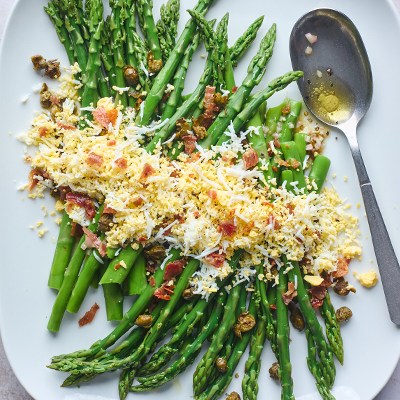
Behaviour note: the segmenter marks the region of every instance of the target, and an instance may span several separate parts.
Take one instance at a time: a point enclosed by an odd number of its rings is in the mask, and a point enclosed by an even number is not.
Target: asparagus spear
[[[264,15],[255,20],[243,34],[235,43],[229,50],[231,61],[233,65],[236,65],[238,61],[253,42],[256,36],[258,31],[262,24],[264,19]]]
[[[129,310],[124,316],[120,324],[105,338],[97,342],[87,350],[81,350],[73,353],[57,356],[52,358],[53,363],[50,367],[57,370],[57,363],[66,360],[72,361],[79,358],[88,359],[92,357],[101,356],[107,348],[111,346],[134,325],[134,322],[139,315],[144,311],[153,297],[155,290],[160,287],[163,281],[164,271],[159,268],[154,275],[155,283],[155,287],[148,284],[146,288]],[[170,254],[172,254],[170,261],[172,262],[180,258],[180,250],[171,249]]]
[[[163,63],[165,63],[169,56],[175,45],[175,41],[177,34],[177,25],[179,20],[180,14],[179,15],[180,1],[178,0],[169,0],[166,4],[161,6],[160,13],[161,18],[157,23],[157,32],[160,44],[160,51],[161,49]]]
[[[124,45],[126,38],[125,31],[123,25],[124,21],[121,19],[122,9],[124,4],[123,0],[109,0],[112,11],[110,18],[111,41],[113,52],[117,87],[125,87],[125,80],[123,70],[126,64],[125,59]],[[120,104],[125,107],[127,106],[127,97],[125,92],[116,92],[115,104]]]
[[[200,33],[196,32],[191,45],[189,45],[185,52],[184,56],[176,73],[174,77],[173,83],[174,89],[170,94],[165,108],[163,112],[161,120],[163,121],[172,117],[177,109],[179,99],[181,98],[181,94],[184,88],[185,80],[187,71],[193,55],[199,44],[200,40]]]
[[[266,337],[267,328],[268,326],[267,317],[261,301],[261,293],[260,280],[256,277],[256,291],[254,294],[254,298],[257,314],[257,325],[254,334],[251,339],[249,356],[246,362],[245,367],[244,376],[242,382],[243,400],[253,400],[257,399],[258,389],[258,385],[257,381],[261,366],[261,355]],[[262,272],[262,267],[261,265],[257,267],[257,272]]]
[[[99,269],[101,257],[97,249],[93,249],[92,253],[87,259],[84,264],[73,289],[69,300],[66,308],[68,312],[72,313],[76,313],[78,312],[90,285],[95,274]],[[103,233],[99,239],[104,240],[104,234]]]
[[[254,328],[249,331],[242,334],[242,339],[238,340],[235,345],[229,358],[227,365],[228,370],[222,375],[220,375],[216,382],[208,389],[203,393],[195,399],[202,400],[214,400],[221,396],[224,392],[233,378],[233,374],[241,358],[249,343],[254,331]],[[248,310],[250,315],[256,317],[256,309],[254,296],[252,296]]]
[[[60,41],[64,46],[67,54],[70,65],[73,65],[77,61],[74,50],[74,47],[64,23],[54,2],[49,2],[48,7],[44,7],[44,9],[49,16],[51,20],[55,26],[56,31]]]
[[[255,95],[253,99],[249,102],[235,118],[231,123],[231,128],[234,132],[238,132],[239,130],[244,124],[253,114],[263,102],[264,102],[276,92],[286,88],[288,84],[300,78],[304,74],[300,71],[292,71],[282,76],[277,78],[271,82],[269,84],[265,89]],[[226,134],[222,134],[216,139],[218,140],[217,145],[219,145],[230,139]],[[225,121],[221,121],[221,128],[225,127]],[[217,118],[213,125],[212,125],[210,129],[216,124],[219,118]],[[218,132],[215,126],[215,132]]]
[[[134,249],[131,244],[127,246],[127,247],[121,250],[117,257],[114,258],[110,263],[99,284],[104,284],[115,283],[122,284],[128,275],[134,264],[136,260],[143,250],[143,248],[140,244],[138,249]]]
[[[209,376],[218,354],[222,347],[224,342],[232,329],[235,322],[235,311],[240,297],[240,293],[242,289],[240,285],[236,285],[229,293],[227,303],[224,309],[224,314],[221,322],[220,323],[211,343],[207,351],[198,365],[193,376],[193,388],[195,396],[199,396],[201,392],[205,389]]]
[[[289,141],[293,139],[293,133],[296,126],[298,117],[300,113],[302,106],[302,102],[292,100],[288,103],[290,104],[290,108],[289,112],[285,115],[285,120],[282,125],[282,129],[280,133],[280,139],[279,137],[280,142],[285,142]]]
[[[226,300],[226,293],[223,289],[217,297],[215,308],[210,318],[197,337],[188,347],[180,359],[176,361],[168,368],[163,372],[153,376],[144,378],[139,378],[140,385],[131,387],[130,391],[137,392],[144,391],[158,387],[169,381],[179,374],[183,372],[188,366],[192,364],[194,360],[200,352],[202,344],[213,331],[217,325],[224,309],[224,305]]]
[[[77,277],[82,263],[85,256],[85,251],[81,247],[85,240],[86,235],[83,235],[78,244],[78,246],[71,259],[65,272],[63,282],[55,300],[51,314],[48,322],[47,329],[53,332],[57,332],[59,329],[67,304]],[[98,221],[103,207],[103,205],[97,212],[93,222],[89,225],[88,229],[95,233]]]
[[[153,8],[153,4],[152,0],[137,0],[137,8],[139,19],[139,24],[142,31],[146,39],[149,51],[152,51],[155,60],[162,60],[162,55],[160,45],[157,33],[157,29],[154,21],[152,9]]]
[[[133,267],[129,273],[128,277],[126,278],[128,291],[128,295],[140,295],[145,289],[147,285],[146,272],[146,259],[143,253],[141,253],[136,260]],[[103,286],[108,286],[107,284]]]
[[[272,55],[272,52],[276,37],[276,26],[274,23],[261,42],[259,50],[256,55],[252,60],[248,68],[248,74],[241,85],[230,99],[225,111],[225,112],[219,114],[218,116],[207,132],[207,137],[200,141],[199,144],[204,148],[209,147],[214,144],[216,144],[219,138],[219,132],[224,131],[239,112],[253,88],[260,82],[266,70],[266,66]]]
[[[163,334],[157,340],[157,342],[161,341],[164,337],[167,331],[172,327],[180,323],[181,320],[184,319],[186,314],[191,312],[192,309],[197,300],[197,297],[189,301],[184,301],[182,306],[175,312],[169,320]],[[126,397],[129,392],[133,382],[133,380],[136,375],[138,368],[138,366],[134,364],[123,370],[120,377],[119,385],[120,399],[122,400]]]
[[[186,266],[179,279],[175,288],[174,293],[169,300],[158,318],[150,329],[144,340],[141,344],[133,353],[122,359],[116,358],[102,362],[102,360],[84,361],[80,361],[80,359],[68,360],[64,360],[55,364],[51,364],[49,368],[67,371],[73,374],[82,373],[89,374],[93,372],[100,372],[113,371],[117,369],[138,365],[141,360],[148,354],[152,347],[163,332],[168,319],[176,306],[190,278],[197,268],[199,263],[198,260],[192,259]],[[163,272],[160,268],[155,275],[160,271]],[[120,325],[124,322],[122,321]]]
[[[207,300],[203,299],[198,302],[191,312],[173,335],[169,342],[162,347],[157,353],[155,353],[148,363],[142,366],[138,373],[138,376],[143,376],[148,375],[157,371],[170,360],[173,355],[177,352],[184,336],[191,333],[206,311],[208,305],[213,299],[216,293],[212,293]],[[243,250],[238,250],[234,255],[229,262],[231,269],[235,270],[238,263],[243,254]],[[228,278],[218,282],[218,287],[220,288],[224,286]]]
[[[191,18],[186,25],[167,61],[164,65],[162,69],[158,74],[154,82],[150,92],[147,96],[140,114],[139,113],[137,121],[139,125],[147,125],[150,120],[153,113],[164,93],[166,86],[170,81],[187,47],[192,39],[197,26]],[[203,14],[207,11],[209,6],[215,0],[199,0],[199,1],[194,10]]]
[[[59,9],[60,14],[64,17],[66,29],[68,30],[74,46],[74,49],[79,66],[84,74],[86,66],[87,65],[88,57],[83,38],[81,35],[79,26],[77,23],[79,16],[75,4],[66,0],[57,1]]]
[[[279,271],[279,283],[277,289],[277,298],[276,302],[277,316],[277,337],[279,361],[279,376],[282,388],[282,393],[281,400],[294,400],[293,389],[293,382],[291,374],[292,367],[290,362],[289,345],[289,340],[290,330],[288,318],[288,310],[283,301],[283,295],[287,290],[287,276],[284,272],[284,268],[282,266]]]
[[[65,210],[60,227],[60,231],[57,242],[49,278],[48,282],[48,286],[54,289],[60,289],[64,278],[64,272],[68,265],[72,250],[74,238],[71,234],[71,220]]]

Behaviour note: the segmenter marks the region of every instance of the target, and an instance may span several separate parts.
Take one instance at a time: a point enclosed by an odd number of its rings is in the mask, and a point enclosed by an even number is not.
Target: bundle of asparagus
[[[262,350],[267,338],[279,363],[279,378],[282,388],[282,399],[294,399],[289,350],[289,328],[288,303],[296,297],[305,322],[309,354],[307,363],[323,399],[333,399],[330,392],[335,378],[334,354],[343,363],[343,348],[340,330],[329,295],[325,294],[319,305],[327,326],[327,340],[316,317],[314,296],[305,282],[299,264],[284,245],[279,258],[259,250],[264,262],[253,265],[254,282],[237,278],[243,263],[246,244],[236,249],[227,261],[221,249],[210,262],[209,254],[189,258],[182,257],[182,247],[170,245],[167,251],[148,236],[137,243],[129,238],[119,247],[105,246],[107,224],[113,224],[113,210],[104,202],[94,209],[90,224],[76,244],[71,232],[74,223],[65,208],[48,285],[58,291],[48,325],[50,331],[58,332],[65,310],[74,314],[79,310],[90,284],[103,287],[108,319],[121,321],[110,334],[87,349],[53,357],[50,368],[71,373],[62,386],[69,386],[88,381],[105,372],[120,370],[119,393],[122,400],[130,392],[144,391],[158,387],[173,379],[195,361],[206,339],[212,341],[198,365],[193,380],[194,396],[198,399],[215,399],[224,393],[248,344],[250,349],[242,385],[244,399],[257,399]],[[232,47],[228,46],[228,14],[214,27],[215,21],[206,21],[205,15],[213,0],[199,0],[197,6],[188,12],[191,17],[178,39],[179,0],[170,0],[161,8],[161,20],[155,23],[150,0],[110,0],[111,15],[104,20],[102,0],[86,0],[85,5],[79,0],[52,0],[45,9],[54,23],[59,38],[65,47],[69,60],[82,84],[78,91],[82,112],[77,125],[83,134],[101,122],[97,100],[113,96],[116,111],[139,127],[150,125],[154,136],[140,141],[147,153],[164,152],[172,163],[187,152],[189,162],[198,163],[208,151],[212,153],[208,160],[212,164],[221,157],[219,149],[236,138],[242,143],[231,164],[244,163],[245,169],[256,172],[257,186],[264,189],[270,207],[284,195],[290,200],[313,194],[317,199],[331,162],[320,154],[314,158],[309,176],[305,177],[306,138],[304,134],[294,133],[302,104],[291,99],[266,112],[266,100],[303,75],[300,71],[290,72],[272,81],[267,87],[252,95],[253,89],[260,83],[272,54],[276,36],[275,24],[268,30],[248,68],[248,74],[239,86],[235,85],[233,69],[253,41],[264,17],[258,18]],[[224,264],[228,269],[224,277],[215,279],[215,287],[203,298],[193,289],[193,277],[206,259],[216,270]],[[182,96],[186,74],[193,55],[202,40],[209,55],[197,87],[190,95]],[[131,308],[123,315],[123,289],[128,295],[139,295]],[[172,337],[156,351],[158,345],[172,328]],[[83,250],[88,240],[95,243],[93,250]],[[148,278],[149,259],[156,266]],[[109,119],[105,129],[111,129],[116,121]],[[137,32],[135,12],[144,40]],[[120,343],[111,352],[107,350],[121,339]],[[330,285],[329,277],[325,277],[324,287]],[[140,385],[132,386],[136,375]],[[162,371],[174,356],[175,361]],[[216,262],[220,254],[223,264]],[[273,229],[280,229],[273,220]]]

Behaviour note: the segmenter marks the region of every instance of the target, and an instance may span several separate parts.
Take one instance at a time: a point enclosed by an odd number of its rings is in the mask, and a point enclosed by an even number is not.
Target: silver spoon
[[[330,9],[316,9],[306,14],[295,23],[290,38],[290,52],[293,69],[304,71],[304,77],[297,81],[300,91],[307,106],[314,115],[328,125],[336,127],[344,133],[348,140],[358,176],[373,243],[390,317],[395,324],[400,325],[400,267],[374,194],[359,148],[356,135],[357,125],[369,109],[372,97],[372,77],[371,68],[365,47],[358,31],[350,19],[340,12]],[[317,36],[317,41],[311,45],[305,36],[310,33]],[[306,50],[308,46],[313,50],[309,55],[310,49]]]

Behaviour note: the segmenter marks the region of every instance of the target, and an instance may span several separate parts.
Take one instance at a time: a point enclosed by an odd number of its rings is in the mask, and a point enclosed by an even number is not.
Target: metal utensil
[[[314,115],[328,125],[336,127],[344,133],[348,140],[358,176],[380,274],[391,321],[400,326],[400,267],[375,197],[359,148],[356,135],[356,129],[359,122],[367,112],[371,102],[373,89],[371,68],[365,47],[358,31],[353,23],[346,15],[331,9],[316,9],[306,14],[295,23],[290,38],[290,52],[293,69],[304,71],[304,77],[297,81],[300,91],[307,106]],[[305,35],[310,33],[318,38],[314,43],[310,43]],[[308,35],[311,42],[316,39]]]

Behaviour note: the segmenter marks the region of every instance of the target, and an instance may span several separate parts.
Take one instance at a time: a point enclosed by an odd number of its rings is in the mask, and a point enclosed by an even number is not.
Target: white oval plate
[[[0,287],[0,325],[5,349],[14,372],[28,392],[37,400],[101,400],[118,398],[118,374],[106,374],[79,388],[59,388],[66,375],[46,368],[51,356],[89,347],[93,342],[107,335],[115,325],[106,321],[101,291],[91,291],[78,315],[65,315],[59,334],[48,333],[46,326],[56,293],[46,286],[55,244],[52,239],[58,236],[58,229],[51,216],[44,217],[43,205],[53,211],[54,201],[47,195],[45,199],[29,200],[26,193],[17,190],[21,183],[27,183],[29,165],[23,162],[24,145],[16,140],[16,135],[27,130],[39,105],[39,98],[31,89],[44,81],[41,75],[32,69],[30,56],[41,53],[46,59],[59,58],[65,66],[67,60],[63,46],[59,42],[52,24],[43,10],[47,0],[19,0],[14,7],[3,36],[0,65],[1,164],[2,178],[1,205],[2,217]],[[291,69],[288,47],[289,34],[293,25],[301,15],[313,8],[330,7],[340,10],[351,18],[361,33],[370,58],[374,79],[374,95],[371,108],[359,127],[359,141],[375,192],[395,248],[400,256],[400,212],[399,195],[399,160],[400,138],[398,123],[398,96],[400,89],[398,70],[400,63],[400,29],[397,14],[390,1],[337,0],[307,1],[287,0],[283,2],[257,0],[239,1],[216,0],[206,18],[221,18],[225,12],[230,11],[230,46],[253,20],[263,14],[267,15],[256,42],[240,62],[236,74],[237,84],[244,77],[248,62],[255,53],[262,36],[273,22],[277,22],[277,40],[274,53],[261,87],[274,78]],[[390,322],[380,282],[372,289],[362,288],[350,272],[349,280],[357,289],[357,294],[343,298],[331,295],[335,308],[347,304],[353,311],[354,317],[342,327],[345,350],[345,366],[337,365],[337,376],[333,391],[337,400],[370,400],[379,392],[389,378],[398,361],[400,352],[400,331]],[[359,217],[364,251],[362,261],[352,260],[351,269],[362,273],[377,268],[363,207],[357,208],[356,204],[362,202],[356,174],[346,140],[333,129],[327,142],[326,155],[333,160],[328,180],[334,184],[342,198],[347,198],[353,214]],[[304,335],[294,331],[291,335],[291,357],[293,365],[294,391],[297,399],[320,399],[306,364],[306,341]],[[151,400],[165,398],[188,399],[192,394],[193,367],[157,391],[134,396]],[[268,377],[268,369],[274,360],[268,343],[263,352],[263,363],[259,380],[260,387],[259,398],[280,399],[280,387]],[[189,71],[186,93],[194,88],[205,61],[199,56],[204,50],[196,53]],[[78,329],[78,319],[95,301],[101,304],[99,314],[90,325]],[[300,99],[296,84],[292,84],[289,88],[271,99],[270,104],[275,106],[285,95]],[[239,391],[246,355],[237,369],[240,379],[234,378],[229,390]],[[194,6],[195,0],[181,0],[181,19],[187,21],[185,10]],[[42,228],[50,229],[42,239],[38,238],[37,229],[28,229],[43,220]],[[157,19],[160,0],[154,6]],[[23,103],[22,99],[29,94],[28,102]],[[36,149],[27,149],[31,155]]]

